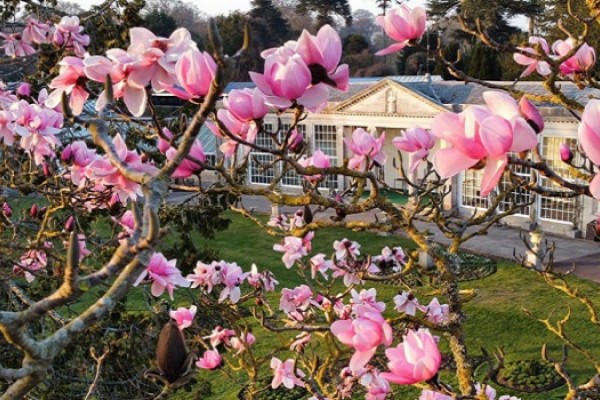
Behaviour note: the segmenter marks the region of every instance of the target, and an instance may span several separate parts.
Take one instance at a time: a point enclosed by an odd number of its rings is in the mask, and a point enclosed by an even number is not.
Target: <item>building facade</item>
[[[454,81],[443,81],[438,77],[400,77],[351,79],[350,88],[346,94],[333,90],[327,106],[321,113],[311,113],[299,126],[312,150],[319,149],[329,156],[333,165],[339,165],[352,154],[344,144],[343,138],[348,138],[358,126],[380,135],[385,132],[385,150],[388,155],[388,162],[378,171],[381,177],[391,188],[406,189],[400,178],[398,153],[391,140],[401,135],[403,130],[416,126],[430,128],[434,117],[441,112],[460,111],[469,105],[484,104],[482,94],[488,89],[480,85]],[[572,198],[551,198],[521,190],[511,194],[510,198],[500,204],[500,210],[510,207],[515,201],[521,204],[528,203],[516,214],[506,219],[506,223],[527,229],[537,228],[549,232],[570,236],[579,236],[584,233],[588,223],[596,218],[599,211],[597,202],[583,196]],[[576,147],[578,121],[569,113],[558,107],[547,104],[539,104],[546,123],[544,131],[540,135],[539,146],[540,153],[559,174],[575,180],[567,165],[560,160],[558,148],[561,143],[566,142]],[[481,171],[469,170],[448,181],[453,192],[447,207],[453,207],[465,215],[487,208],[491,198],[480,196]],[[248,180],[251,185],[267,185],[278,171],[271,168],[264,168],[273,158],[269,153],[253,152],[250,158]],[[561,88],[565,94],[584,103],[592,96],[599,97],[600,91],[591,89],[581,90],[569,83],[564,83]],[[283,131],[290,126],[292,116],[270,114],[265,119],[265,129],[272,132],[279,128]],[[525,179],[538,179],[539,185],[557,190],[554,184],[542,176],[533,175],[527,168],[511,166],[513,173]],[[301,188],[301,177],[289,171],[281,181],[281,191],[295,191]],[[537,82],[519,83],[519,89],[529,93],[543,94],[543,87]],[[322,186],[342,190],[348,183],[340,177],[333,177]],[[256,142],[264,147],[271,145],[267,135],[259,135]],[[248,84],[232,84],[226,91],[241,87],[248,87]],[[408,157],[403,157],[403,170],[408,171]],[[505,184],[509,179],[506,173],[503,179]],[[422,171],[417,171],[416,179]]]

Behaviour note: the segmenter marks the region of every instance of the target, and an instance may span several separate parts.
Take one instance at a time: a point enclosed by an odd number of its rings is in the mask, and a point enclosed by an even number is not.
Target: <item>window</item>
[[[462,184],[461,205],[465,207],[482,208],[487,209],[489,205],[489,201],[488,197],[481,197],[480,192],[481,183],[483,171],[481,170],[474,170],[470,169],[463,172],[462,177]]]
[[[266,185],[270,184],[273,179],[275,174],[273,162],[274,157],[271,153],[256,151],[252,151],[249,155],[248,173],[250,183]],[[273,124],[264,124],[262,132],[258,133],[255,142],[259,146],[270,149],[275,147],[273,140],[269,133],[273,130]]]
[[[506,211],[515,206],[522,206],[517,210],[516,215],[520,215],[529,216],[531,211],[531,205],[525,205],[532,201],[532,195],[530,191],[520,187],[516,187],[502,200],[500,201],[498,209],[500,211]],[[523,178],[527,182],[529,182],[531,174],[531,169],[528,167],[517,165],[510,165],[510,170],[515,177]],[[504,173],[499,186],[499,190],[502,191],[506,189],[512,185],[510,173]]]
[[[282,178],[281,185],[299,187],[302,185],[302,177],[297,174],[295,170],[292,169],[287,171]],[[302,124],[297,124],[296,128],[304,137],[305,143],[308,143],[308,138],[306,138],[306,126]],[[290,128],[291,124],[289,123],[282,123],[281,126],[280,134],[282,138],[287,132]]]
[[[314,151],[320,150],[329,157],[331,166],[338,166],[337,139],[337,127],[329,125],[314,125]],[[333,189],[338,187],[338,176],[329,175],[319,186],[321,188]]]

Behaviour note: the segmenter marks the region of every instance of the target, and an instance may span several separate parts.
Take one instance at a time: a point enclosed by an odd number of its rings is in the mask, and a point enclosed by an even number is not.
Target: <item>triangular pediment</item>
[[[443,111],[450,111],[445,107],[420,93],[391,79],[383,79],[377,83],[359,92],[326,111],[330,113],[372,114],[391,115],[389,116],[397,115],[434,116]]]

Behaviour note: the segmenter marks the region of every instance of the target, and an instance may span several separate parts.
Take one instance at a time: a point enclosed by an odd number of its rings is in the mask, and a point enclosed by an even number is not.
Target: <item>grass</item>
[[[482,347],[491,353],[497,346],[504,350],[507,360],[539,359],[541,345],[547,342],[550,355],[559,358],[562,343],[545,328],[537,319],[544,319],[552,314],[551,320],[555,321],[564,315],[569,306],[572,310],[572,317],[565,330],[573,340],[589,349],[596,357],[600,357],[597,328],[590,323],[584,307],[546,285],[537,275],[510,262],[500,262],[496,274],[481,280],[462,283],[460,288],[477,290],[476,298],[464,306],[468,317],[465,326],[465,334],[470,355],[480,355]],[[250,220],[234,216],[230,229],[217,234],[214,240],[208,240],[207,244],[219,250],[223,259],[236,262],[246,269],[254,262],[259,266],[259,270],[268,269],[273,271],[283,287],[293,287],[304,282],[293,270],[286,270],[281,261],[281,254],[272,251],[272,246],[279,240],[263,233]],[[385,246],[401,246],[411,249],[412,243],[394,236],[383,237],[367,232],[352,232],[336,229],[327,229],[316,233],[313,243],[313,254],[320,252],[331,253],[333,241],[344,237],[361,242],[363,254],[376,254]],[[226,376],[219,373],[209,373],[202,371],[200,375],[212,381],[214,394],[210,399],[236,400],[240,387],[242,375]],[[594,372],[594,368],[578,352],[570,351],[568,364],[577,383],[585,383]],[[284,344],[286,339],[278,339],[276,335],[257,331],[258,342],[255,350],[260,354],[270,353],[280,344]],[[550,393],[536,394],[519,393],[499,388],[499,394],[513,394],[524,400],[548,400],[564,398],[564,386]],[[572,277],[569,281],[596,302],[600,302],[600,296],[597,284]],[[391,299],[397,292],[399,288],[385,285],[374,285],[378,290],[378,298],[386,301],[390,310]],[[395,398],[411,400],[418,397],[418,391],[395,386]],[[431,288],[418,288],[418,296],[422,303],[428,302],[431,297]],[[182,393],[173,398],[192,399],[188,393]],[[271,304],[276,308],[278,304],[278,298],[271,297]],[[478,373],[480,378],[485,375],[485,367],[480,367]],[[454,384],[452,376],[444,376],[449,383]],[[522,309],[527,309],[534,317],[525,314]],[[265,368],[265,378],[270,371]],[[362,394],[355,398],[364,398]]]

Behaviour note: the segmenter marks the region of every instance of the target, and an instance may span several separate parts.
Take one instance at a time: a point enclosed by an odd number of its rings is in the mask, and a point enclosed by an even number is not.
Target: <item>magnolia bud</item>
[[[72,232],[74,227],[74,216],[70,216],[65,223],[64,229],[68,232]]]
[[[563,162],[567,163],[571,163],[572,160],[574,156],[571,150],[569,145],[566,143],[561,143],[559,147],[560,157]]]
[[[8,218],[10,218],[12,215],[12,210],[7,202],[4,202],[2,206],[2,210],[4,215]]]
[[[46,177],[50,176],[50,173],[48,164],[45,162],[42,163],[42,169],[45,177],[46,175]]]
[[[305,224],[309,224],[312,223],[313,219],[313,214],[309,206],[307,205],[305,205],[303,214],[304,222]]]
[[[538,133],[542,132],[544,128],[544,122],[540,112],[526,97],[522,97],[519,103],[520,110],[522,115],[533,129]]]
[[[39,210],[39,206],[36,204],[38,203],[34,203],[30,209],[30,210],[29,214],[31,218],[37,218],[38,216]]]
[[[176,381],[181,375],[187,355],[187,351],[182,333],[181,332],[174,321],[169,321],[161,330],[156,350],[156,355],[158,367],[167,378],[170,383]]]

